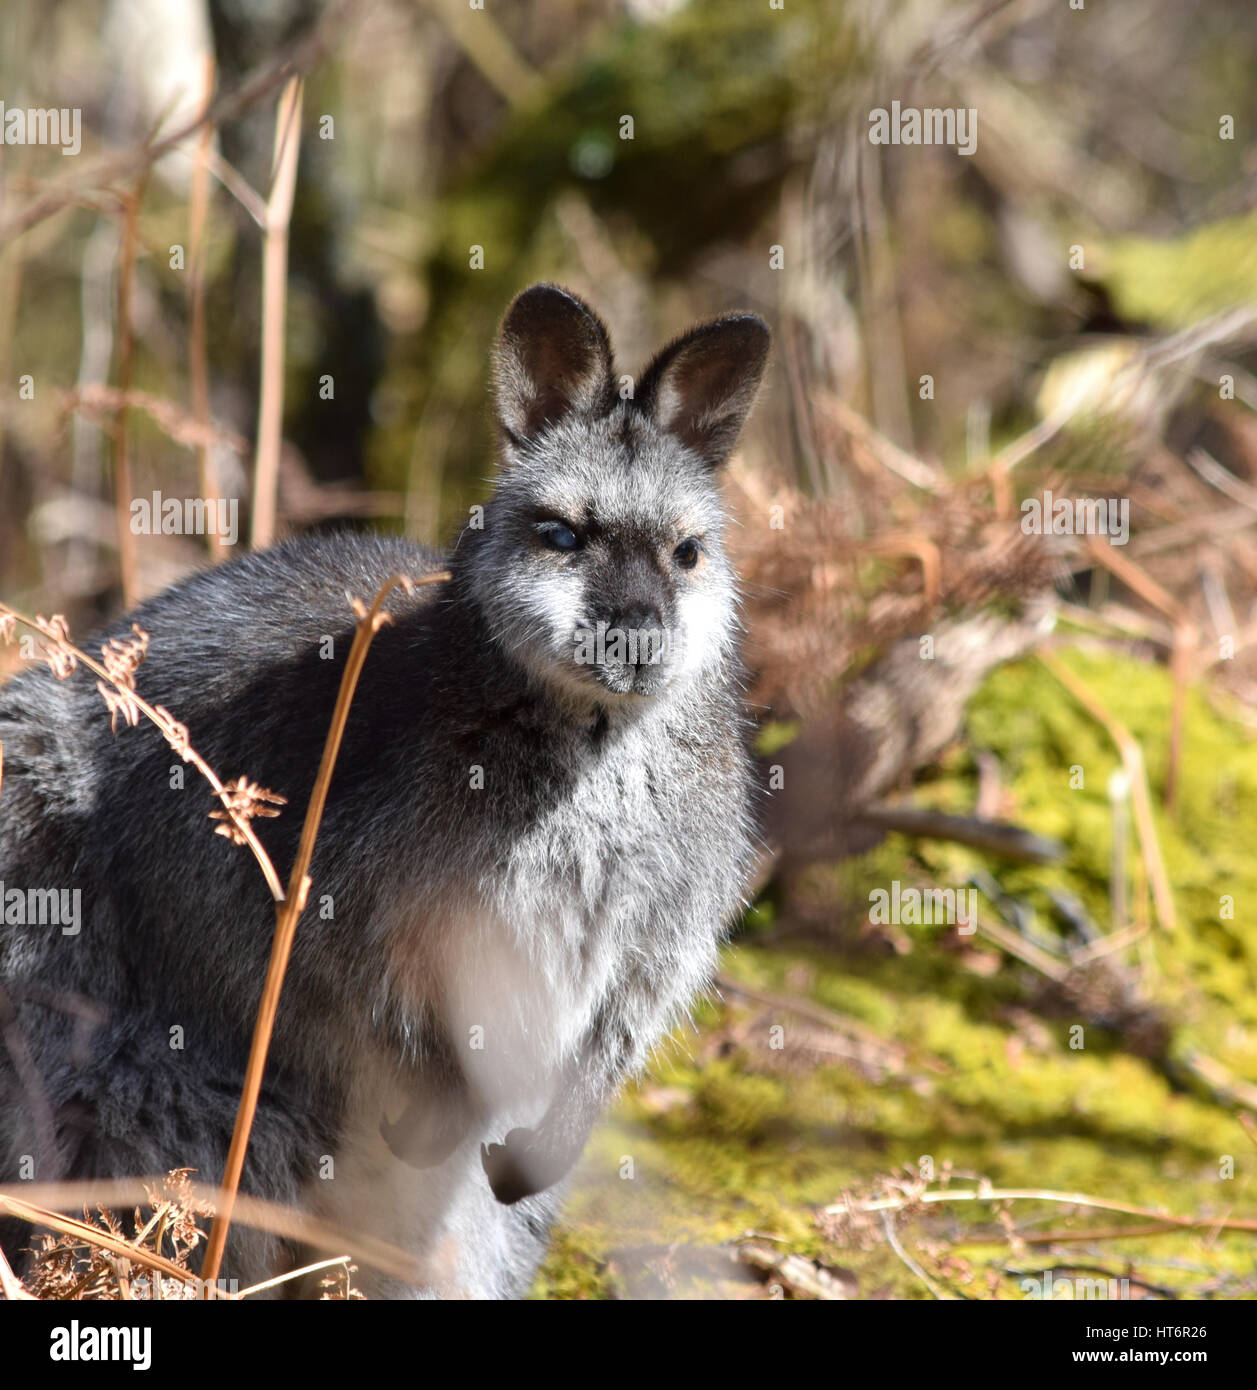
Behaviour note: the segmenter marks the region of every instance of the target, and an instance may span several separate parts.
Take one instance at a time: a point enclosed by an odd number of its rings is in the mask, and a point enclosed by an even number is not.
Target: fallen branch
[[[834,1204],[823,1209],[826,1216],[849,1216],[855,1213],[877,1213],[909,1210],[919,1205],[966,1202],[997,1203],[1023,1200],[1043,1201],[1140,1217],[1161,1227],[1183,1231],[1221,1229],[1257,1233],[1257,1218],[1231,1218],[1219,1223],[1216,1217],[1183,1217],[1155,1211],[1135,1204],[1096,1198],[1080,1193],[1061,1192],[1049,1189],[981,1187],[977,1189],[948,1189],[909,1192],[902,1196],[878,1198],[854,1203],[847,1202]]]
[[[975,816],[957,816],[925,808],[883,805],[863,808],[852,817],[853,822],[927,839],[941,839],[963,844],[1022,862],[1045,864],[1057,862],[1065,856],[1065,846],[1058,842],[1035,834],[1016,825]]]

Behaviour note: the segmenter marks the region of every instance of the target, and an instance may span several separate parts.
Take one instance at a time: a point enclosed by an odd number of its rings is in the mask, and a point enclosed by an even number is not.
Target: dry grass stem
[[[1172,893],[1160,849],[1152,811],[1152,804],[1141,748],[1127,729],[1111,715],[1079,679],[1051,653],[1039,652],[1037,657],[1090,715],[1104,727],[1117,747],[1130,782],[1132,804],[1142,854],[1152,888],[1157,918],[1163,929],[1172,930],[1176,920]]]
[[[251,541],[254,549],[264,548],[274,539],[283,407],[284,365],[284,338],[287,296],[288,237],[300,145],[301,80],[293,77],[285,87],[279,103],[276,125],[271,187],[266,206],[263,261],[261,377],[257,447],[254,474]]]

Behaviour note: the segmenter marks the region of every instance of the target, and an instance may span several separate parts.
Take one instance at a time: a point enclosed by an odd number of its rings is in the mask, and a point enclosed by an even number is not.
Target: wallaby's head
[[[767,358],[770,334],[762,319],[748,313],[726,316],[695,328],[659,351],[629,392],[615,372],[607,329],[579,298],[553,285],[536,285],[515,298],[503,322],[495,362],[496,407],[501,437],[501,472],[483,530],[466,557],[472,589],[497,642],[530,670],[570,692],[607,705],[657,696],[688,678],[717,675],[732,649],[738,622],[735,580],[724,549],[725,514],[717,479],[752,403]]]

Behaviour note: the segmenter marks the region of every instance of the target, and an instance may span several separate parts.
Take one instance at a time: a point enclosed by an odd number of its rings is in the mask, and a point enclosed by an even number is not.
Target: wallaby
[[[311,869],[312,888],[290,962],[241,1190],[407,1248],[422,1274],[411,1283],[361,1267],[359,1287],[374,1297],[522,1296],[543,1256],[562,1186],[603,1106],[710,979],[719,939],[747,888],[753,852],[753,787],[740,689],[738,596],[718,482],[766,366],[770,332],[756,315],[735,314],[698,326],[658,352],[630,393],[616,375],[606,326],[578,297],[543,284],[516,297],[502,325],[493,369],[501,460],[495,495],[444,557],[397,538],[354,534],[296,539],[194,575],[138,607],[105,636],[129,637],[133,621],[152,637],[136,688],[187,726],[192,744],[225,780],[242,774],[288,801],[278,817],[252,822],[283,879],[293,859],[355,623],[348,596],[369,600],[392,573],[451,577],[388,601],[393,620],[374,639],[349,718]],[[0,902],[48,889],[81,890],[81,922],[70,930],[5,912],[0,946],[0,1182],[148,1175],[187,1165],[209,1184],[222,1175],[274,926],[273,904],[253,856],[211,830],[216,799],[149,723],[115,733],[90,676],[58,678],[41,664],[0,688]],[[222,1272],[244,1286],[294,1266],[308,1252],[237,1223]],[[11,1227],[5,1247],[16,1259],[31,1231]]]

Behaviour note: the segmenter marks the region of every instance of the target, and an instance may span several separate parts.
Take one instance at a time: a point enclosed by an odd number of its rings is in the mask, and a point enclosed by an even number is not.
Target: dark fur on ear
[[[754,398],[768,358],[771,335],[767,325],[756,315],[743,313],[726,316],[699,326],[673,341],[656,355],[644,373],[637,391],[637,403],[663,428],[676,436],[713,468],[723,463],[732,450]]]
[[[494,382],[499,422],[509,443],[518,445],[530,440],[571,412],[598,413],[610,407],[614,393],[609,333],[601,320],[580,298],[553,284],[537,284],[517,295],[503,320],[494,366]]]

